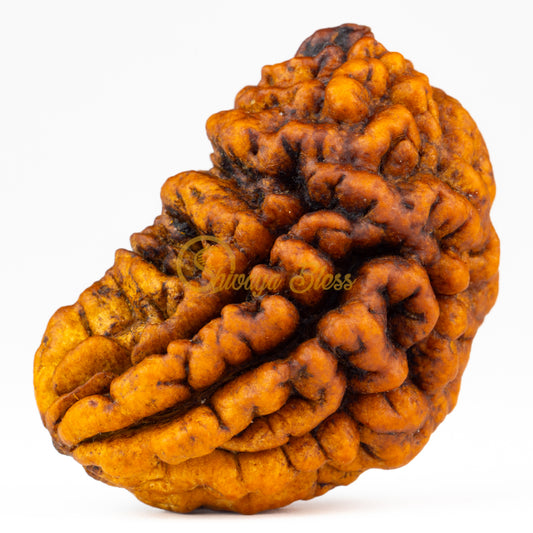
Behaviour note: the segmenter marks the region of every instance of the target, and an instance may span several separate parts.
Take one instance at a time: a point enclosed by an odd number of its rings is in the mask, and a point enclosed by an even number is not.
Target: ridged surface
[[[131,237],[132,251],[117,250],[115,264],[72,305],[59,309],[51,319],[35,358],[34,381],[38,408],[58,450],[75,457],[95,479],[126,488],[147,504],[185,513],[201,506],[252,513],[320,495],[337,485],[348,484],[369,468],[396,468],[408,462],[421,450],[434,430],[455,405],[474,334],[497,296],[499,243],[488,214],[496,191],[487,150],[475,123],[457,101],[435,88],[399,54],[385,49],[365,26],[348,25],[318,31],[304,42],[293,59],[263,68],[260,84],[240,90],[234,108],[209,118],[206,128],[214,150],[210,172],[184,172],[167,180],[162,189],[163,210],[152,226]],[[238,276],[247,283],[216,285],[223,274]]]

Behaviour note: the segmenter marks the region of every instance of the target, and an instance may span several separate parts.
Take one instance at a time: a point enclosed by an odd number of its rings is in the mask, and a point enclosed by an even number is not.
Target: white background
[[[334,1],[230,2],[0,1],[0,281],[2,288],[0,327],[1,524],[16,532],[28,527],[46,531],[178,531],[183,529],[229,531],[272,531],[287,527],[311,531],[337,530],[393,531],[531,531],[533,448],[531,393],[533,366],[531,306],[532,295],[532,88],[530,16],[526,2]],[[346,22],[368,24],[389,50],[400,51],[437,86],[460,100],[477,122],[489,147],[499,190],[492,216],[502,241],[500,298],[476,337],[457,408],[438,429],[422,453],[408,465],[395,471],[369,471],[349,487],[339,488],[318,499],[252,517],[220,513],[172,514],[145,506],[127,492],[93,481],[74,460],[56,453],[37,413],[32,390],[32,360],[49,317],[59,307],[70,303],[112,264],[114,249],[128,246],[128,235],[149,225],[160,210],[159,189],[165,179],[181,170],[209,168],[210,147],[203,128],[208,115],[230,107],[240,87],[258,82],[262,65],[289,59],[304,39],[316,29]]]

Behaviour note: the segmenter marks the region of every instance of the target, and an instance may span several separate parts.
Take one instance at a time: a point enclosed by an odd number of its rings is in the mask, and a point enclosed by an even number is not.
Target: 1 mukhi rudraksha
[[[181,512],[203,507],[253,513],[314,497],[351,482],[369,468],[396,468],[412,460],[455,404],[474,334],[497,296],[499,242],[488,215],[495,191],[488,151],[473,120],[457,101],[435,88],[399,53],[387,51],[365,26],[347,25],[318,31],[304,42],[293,59],[263,69],[260,84],[240,90],[233,110],[217,113],[208,120],[207,131],[213,146],[213,168],[207,172],[184,172],[168,179],[162,189],[163,212],[151,226],[131,237],[132,251],[117,250],[114,265],[71,306],[61,308],[52,316],[35,359],[34,382],[38,408],[58,450],[75,458],[96,479],[125,488],[150,505]]]

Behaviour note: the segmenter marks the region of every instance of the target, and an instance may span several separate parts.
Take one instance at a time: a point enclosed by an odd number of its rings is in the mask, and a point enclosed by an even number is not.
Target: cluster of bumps
[[[435,88],[401,54],[387,51],[365,26],[345,25],[313,33],[290,60],[263,68],[260,83],[240,90],[233,109],[210,116],[206,128],[214,150],[210,172],[183,172],[167,180],[162,189],[163,211],[151,226],[131,237],[132,251],[117,250],[114,265],[72,305],[60,309],[52,316],[35,359],[34,382],[39,411],[58,451],[73,456],[96,479],[125,488],[150,505],[181,512],[203,507],[253,513],[314,497],[351,482],[369,468],[396,468],[412,460],[455,404],[474,335],[497,295],[499,242],[488,215],[495,191],[488,153],[474,121],[457,101]],[[204,290],[219,273],[247,275],[249,286]],[[349,288],[336,291],[312,280],[324,275],[351,274]],[[216,237],[204,243],[201,268],[193,259],[203,243],[188,247],[191,238],[203,235]],[[291,290],[294,275],[304,279],[306,290]]]

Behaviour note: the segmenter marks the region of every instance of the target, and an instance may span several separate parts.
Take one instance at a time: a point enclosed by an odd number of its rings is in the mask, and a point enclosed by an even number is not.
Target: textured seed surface
[[[60,309],[52,316],[35,357],[34,382],[38,408],[58,450],[77,459],[94,478],[129,490],[144,503],[183,513],[202,507],[253,513],[314,497],[351,482],[367,469],[402,467],[422,449],[437,426],[454,407],[474,335],[497,297],[499,242],[488,215],[496,191],[487,149],[473,120],[457,101],[436,88],[399,53],[387,51],[365,26],[345,25],[318,31],[305,41],[291,60],[262,68],[261,82],[238,92],[234,109],[214,114],[206,123],[213,150],[213,168],[206,172],[184,172],[168,179],[161,190],[163,210],[151,226],[131,237],[132,251],[118,249],[113,266],[72,305]]]

